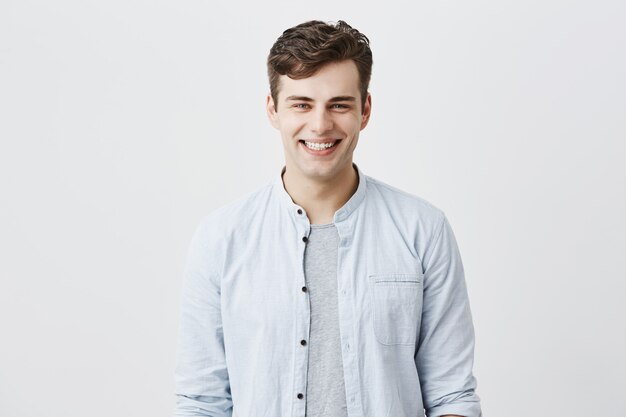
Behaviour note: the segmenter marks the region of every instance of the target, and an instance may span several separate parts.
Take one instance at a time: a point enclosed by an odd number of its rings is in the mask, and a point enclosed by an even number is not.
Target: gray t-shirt
[[[309,339],[308,343],[309,351],[306,402],[306,417],[347,417],[347,412],[341,346],[339,331],[337,281],[338,233],[334,223],[320,225],[312,225],[305,251],[304,262],[305,278],[310,300],[311,318]]]

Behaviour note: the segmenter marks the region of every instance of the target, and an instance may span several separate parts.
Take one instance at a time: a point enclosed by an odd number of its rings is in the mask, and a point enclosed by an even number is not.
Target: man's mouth
[[[318,151],[327,149],[332,147],[339,143],[342,140],[340,139],[336,140],[322,141],[315,141],[299,140],[299,142],[304,144],[307,148]]]

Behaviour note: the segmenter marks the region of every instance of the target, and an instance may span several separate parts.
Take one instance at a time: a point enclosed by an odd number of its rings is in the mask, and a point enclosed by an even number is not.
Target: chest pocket
[[[387,345],[414,345],[421,320],[421,313],[423,293],[422,288],[422,274],[416,274],[387,273],[369,275],[373,310],[373,324],[375,336],[380,343]]]

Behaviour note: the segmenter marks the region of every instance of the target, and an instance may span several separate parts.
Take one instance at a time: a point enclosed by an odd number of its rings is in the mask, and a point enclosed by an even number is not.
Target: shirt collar
[[[364,200],[366,192],[366,177],[355,162],[351,162],[357,172],[359,184],[356,190],[346,203],[338,210],[335,213],[333,222],[338,222],[347,218],[360,204]],[[293,214],[299,209],[304,209],[294,202],[284,187],[282,176],[286,169],[286,164],[281,169],[279,173],[275,178],[273,184],[274,191],[281,203],[285,207]]]

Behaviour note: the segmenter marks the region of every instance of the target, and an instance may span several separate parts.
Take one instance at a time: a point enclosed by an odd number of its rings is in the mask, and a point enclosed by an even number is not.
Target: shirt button
[[[298,399],[303,399],[303,397],[304,397],[302,393],[298,393],[297,396]]]
[[[302,241],[306,243],[308,240],[307,236],[303,236],[305,237],[302,237]]]
[[[298,209],[297,212],[298,214],[302,214],[304,212],[300,209]]]
[[[302,292],[307,292],[307,287],[305,286],[302,287]]]
[[[300,341],[301,345],[305,346],[307,344],[306,340],[302,340]]]

